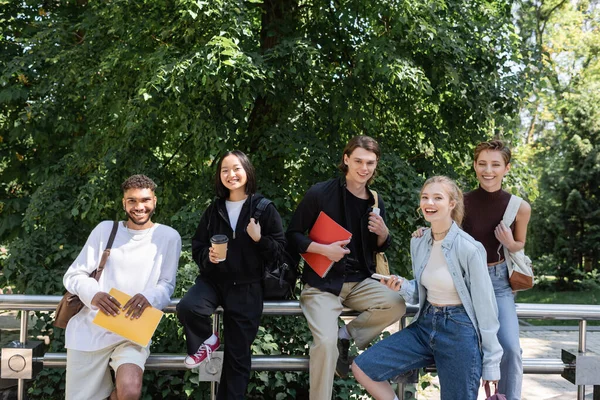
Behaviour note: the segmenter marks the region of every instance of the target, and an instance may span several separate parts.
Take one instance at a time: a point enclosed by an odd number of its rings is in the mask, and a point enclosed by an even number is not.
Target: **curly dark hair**
[[[122,183],[121,187],[124,193],[130,189],[149,189],[154,192],[157,186],[155,182],[151,179],[145,175],[141,174],[137,174],[129,177]]]

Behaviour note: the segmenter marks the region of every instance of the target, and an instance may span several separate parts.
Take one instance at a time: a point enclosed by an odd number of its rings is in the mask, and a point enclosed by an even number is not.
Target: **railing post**
[[[405,382],[401,382],[397,384],[397,396],[399,400],[404,400],[405,386]],[[402,316],[402,317],[399,321],[399,329],[401,330],[405,328],[406,326],[406,316]]]
[[[28,320],[29,310],[21,310],[20,333],[20,341],[21,345],[25,345],[27,340],[28,324]],[[24,394],[25,384],[25,379],[18,379],[18,383],[17,388],[18,392],[17,395],[18,400],[25,400]]]
[[[215,335],[220,336],[220,314],[218,313],[214,313],[212,317],[213,321],[213,331],[217,334]],[[218,382],[215,381],[211,381],[211,400],[216,400],[217,396],[218,386]]]
[[[579,321],[579,329],[578,352],[580,353],[585,353],[587,345],[587,321],[584,319]],[[585,400],[585,385],[577,385],[577,400]]]

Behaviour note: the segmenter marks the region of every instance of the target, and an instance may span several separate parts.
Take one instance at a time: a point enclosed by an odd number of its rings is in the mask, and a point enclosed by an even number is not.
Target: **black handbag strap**
[[[110,254],[111,250],[118,228],[118,221],[114,221],[111,233],[108,240],[106,247],[102,254],[100,262],[95,272],[94,279],[99,280],[108,258]]]

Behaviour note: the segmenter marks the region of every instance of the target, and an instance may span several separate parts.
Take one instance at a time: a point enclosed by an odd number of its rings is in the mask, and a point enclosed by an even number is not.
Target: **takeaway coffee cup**
[[[217,261],[220,262],[225,261],[226,257],[228,241],[228,237],[225,235],[219,234],[211,237],[210,241],[215,252],[217,256]]]

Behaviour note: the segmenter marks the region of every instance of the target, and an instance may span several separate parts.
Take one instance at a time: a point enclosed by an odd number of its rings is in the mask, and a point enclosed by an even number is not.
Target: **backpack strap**
[[[268,199],[263,197],[259,202],[257,205],[253,216],[256,221],[258,221],[261,215],[272,202],[272,201]]]

